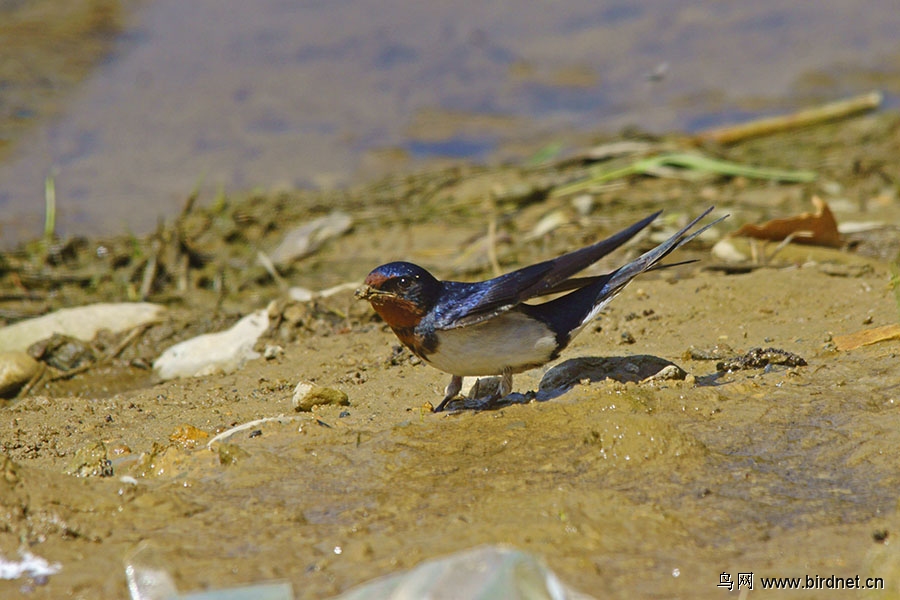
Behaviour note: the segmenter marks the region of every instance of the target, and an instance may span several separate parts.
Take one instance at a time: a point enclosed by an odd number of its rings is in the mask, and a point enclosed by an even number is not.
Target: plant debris
[[[835,345],[838,350],[845,351],[856,349],[862,346],[889,340],[900,339],[900,324],[894,324],[860,331],[845,335],[835,336],[833,338]]]
[[[796,354],[780,349],[770,347],[765,349],[759,348],[753,348],[743,355],[717,363],[716,367],[718,371],[727,372],[742,370],[763,368],[772,365],[781,365],[790,367],[807,366],[806,360]]]

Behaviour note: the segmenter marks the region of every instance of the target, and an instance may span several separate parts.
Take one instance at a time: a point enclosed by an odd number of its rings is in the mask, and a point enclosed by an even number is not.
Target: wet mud
[[[63,306],[112,299],[144,299],[168,305],[171,316],[132,339],[115,357],[68,377],[43,377],[28,394],[0,408],[3,477],[0,481],[0,555],[13,558],[22,547],[62,566],[61,572],[41,580],[0,581],[0,596],[42,598],[126,598],[125,563],[140,544],[148,544],[183,592],[280,579],[290,580],[298,598],[323,598],[387,573],[479,544],[505,544],[540,556],[567,584],[599,598],[720,598],[720,575],[882,577],[895,592],[900,584],[900,556],[896,554],[900,380],[896,339],[838,352],[833,336],[898,322],[900,307],[889,282],[900,245],[897,156],[899,116],[883,114],[706,151],[734,161],[818,172],[815,183],[786,184],[724,177],[699,179],[635,177],[592,192],[590,207],[551,191],[592,168],[579,158],[531,167],[460,167],[383,181],[345,192],[228,198],[201,208],[189,203],[181,217],[151,237],[37,243],[3,257],[4,317],[9,322]],[[666,210],[658,228],[601,266],[613,267],[713,203],[731,218],[677,255],[697,262],[647,275],[630,285],[554,364],[515,376],[513,402],[433,414],[426,408],[441,397],[448,376],[416,361],[351,290],[309,303],[285,300],[283,283],[319,289],[362,278],[375,265],[403,257],[420,263],[446,278],[483,278],[491,275],[489,244],[504,270],[550,257],[598,238],[657,209]],[[231,374],[158,382],[147,366],[165,348],[181,339],[224,328],[274,300],[275,324],[260,343],[284,348]],[[871,223],[847,235],[843,250],[793,246],[740,269],[725,268],[710,247],[742,224],[806,212],[813,193],[827,200],[840,223]],[[278,283],[255,260],[292,226],[338,207],[354,217],[353,230],[283,270]],[[290,398],[300,380],[345,392],[350,406],[327,405],[296,413]],[[769,356],[801,359],[718,367],[760,348]],[[645,378],[642,369],[675,363],[684,378]],[[213,436],[257,419],[267,419],[211,444]],[[555,212],[559,226],[529,238]],[[781,592],[791,598],[821,598],[822,591]],[[100,355],[123,340],[94,340]]]

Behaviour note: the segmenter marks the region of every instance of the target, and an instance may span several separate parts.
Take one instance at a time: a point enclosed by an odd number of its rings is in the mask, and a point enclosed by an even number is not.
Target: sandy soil
[[[36,312],[80,300],[123,299],[138,286],[155,239],[161,271],[148,299],[168,303],[173,313],[111,363],[67,379],[45,380],[27,396],[3,408],[0,423],[4,468],[0,489],[0,555],[13,558],[22,547],[63,567],[47,580],[1,581],[0,596],[39,598],[126,598],[125,563],[140,544],[151,545],[154,559],[173,574],[182,592],[287,578],[300,599],[327,597],[378,576],[481,544],[506,544],[538,555],[569,585],[600,598],[721,598],[720,573],[766,576],[883,577],[894,595],[900,590],[900,556],[896,554],[900,380],[896,340],[838,352],[832,337],[898,321],[898,305],[888,281],[900,242],[897,230],[898,115],[880,115],[713,151],[732,160],[819,172],[816,183],[784,184],[729,178],[700,180],[633,178],[595,193],[593,210],[580,217],[570,199],[546,193],[589,167],[577,162],[537,168],[461,168],[384,182],[342,196],[254,198],[190,215],[167,235],[129,242],[144,250],[107,266],[111,274],[93,286],[56,281],[54,292],[4,303],[5,314]],[[711,203],[733,215],[711,235],[678,255],[700,262],[646,276],[631,285],[555,364],[515,377],[516,392],[534,391],[569,368],[581,374],[570,391],[549,399],[431,415],[426,405],[438,401],[448,377],[399,351],[394,337],[350,291],[313,304],[288,303],[262,268],[248,266],[257,247],[269,247],[289,223],[340,206],[357,218],[354,229],[283,273],[288,283],[317,288],[360,279],[375,265],[404,256],[446,277],[486,277],[487,253],[473,251],[494,215],[504,270],[576,248],[660,207],[668,216],[650,236],[653,240]],[[284,354],[251,362],[236,373],[160,383],[140,367],[173,342],[229,323],[274,299],[284,320],[261,344],[281,344]],[[841,223],[872,221],[876,226],[848,237],[845,250],[792,247],[762,266],[725,268],[708,248],[740,224],[807,211],[813,192],[828,200]],[[690,349],[736,356],[756,347],[781,349],[802,356],[808,365],[721,372]],[[346,392],[350,406],[322,406],[307,414],[291,410],[292,387],[301,379]],[[178,259],[166,264],[166,239],[201,240],[187,291],[176,292]],[[674,362],[689,373],[684,381],[634,382],[628,375],[657,359]],[[231,253],[191,229],[194,218],[208,225],[229,219],[241,226]],[[203,269],[217,263],[227,276],[229,260],[248,276],[217,293]],[[284,415],[283,419],[260,424],[208,449],[208,438],[237,424]],[[529,242],[527,232],[554,210],[565,216],[562,226]],[[601,266],[610,267],[654,243],[646,236]],[[821,591],[769,593],[772,597],[817,598]],[[6,277],[24,264],[32,259],[9,256]],[[72,251],[96,257],[96,241]],[[73,258],[69,269],[82,274],[86,267]],[[102,242],[116,255],[117,242]]]

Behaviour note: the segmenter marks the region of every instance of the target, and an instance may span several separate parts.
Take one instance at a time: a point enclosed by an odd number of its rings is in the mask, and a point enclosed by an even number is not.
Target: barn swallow
[[[625,265],[604,275],[576,278],[572,277],[619,247],[649,225],[662,211],[657,212],[602,241],[553,259],[526,267],[489,280],[471,283],[439,280],[423,268],[409,262],[392,262],[378,267],[369,273],[356,296],[367,300],[404,345],[427,364],[452,375],[445,397],[433,411],[438,413],[460,392],[463,376],[502,376],[495,399],[508,395],[512,389],[512,375],[537,367],[557,358],[577,334],[634,278],[647,270],[676,265],[659,265],[659,261],[726,217],[721,218],[690,234],[689,230],[714,209],[709,209],[657,246]],[[539,304],[530,304],[525,301],[563,292],[567,294]]]

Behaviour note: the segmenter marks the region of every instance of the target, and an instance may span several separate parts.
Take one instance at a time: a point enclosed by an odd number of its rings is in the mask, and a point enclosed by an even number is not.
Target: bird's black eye
[[[396,280],[395,286],[398,292],[405,292],[409,290],[412,286],[414,282],[413,278],[404,276],[397,279]]]
[[[383,286],[385,291],[397,294],[404,294],[410,290],[415,282],[415,277],[407,276],[400,276],[389,279]]]

